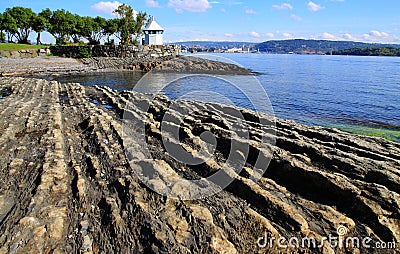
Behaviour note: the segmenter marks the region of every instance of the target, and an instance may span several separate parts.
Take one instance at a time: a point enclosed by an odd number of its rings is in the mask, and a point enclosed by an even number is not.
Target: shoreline
[[[14,77],[12,76],[43,78],[49,80],[57,80],[57,77],[76,75],[94,75],[104,73],[132,72],[139,73],[145,73],[155,68],[157,72],[173,73],[177,73],[181,72],[195,74],[224,75],[258,75],[250,70],[231,64],[189,56],[182,56],[177,58],[169,57],[162,57],[157,59],[147,58],[136,60],[132,58],[100,57],[79,59],[45,56],[47,57],[25,58],[0,58],[0,68],[2,71],[0,77]],[[348,133],[364,135],[375,137],[381,137],[394,142],[400,142],[400,135],[397,130],[398,126],[389,126],[369,124],[348,124],[340,122],[328,122],[326,123],[317,124],[311,123],[305,125],[314,126],[324,126],[330,128],[337,128]]]
[[[81,249],[125,252],[134,250],[141,251],[161,250],[171,252],[194,249],[198,252],[228,251],[234,253],[278,251],[278,246],[257,248],[257,240],[266,234],[277,239],[281,236],[294,237],[314,236],[319,239],[327,234],[335,235],[338,226],[345,226],[353,237],[372,237],[373,242],[379,241],[400,243],[398,231],[400,164],[400,144],[381,139],[351,134],[328,128],[304,126],[288,120],[274,119],[276,125],[264,125],[272,122],[267,117],[248,110],[220,104],[182,101],[176,106],[189,111],[186,115],[180,114],[169,99],[161,95],[152,99],[150,95],[129,91],[116,91],[106,87],[87,87],[74,83],[65,84],[33,78],[4,78],[0,79],[0,89],[8,88],[11,92],[0,101],[2,109],[0,159],[0,187],[0,225],[4,233],[0,240],[1,252],[14,250],[15,243],[20,243],[18,250],[40,251],[47,249],[66,252],[75,252]],[[226,138],[239,144],[238,148],[249,145],[250,152],[242,171],[228,187],[215,195],[196,200],[181,201],[159,195],[153,189],[163,189],[169,182],[173,191],[180,191],[183,187],[173,183],[177,176],[193,179],[205,177],[225,167],[224,163],[232,151]],[[180,123],[182,130],[182,140],[169,139],[171,143],[180,142],[192,156],[200,156],[196,151],[199,133],[211,131],[219,144],[212,158],[199,166],[185,165],[174,159],[164,147],[161,132],[163,116],[168,110]],[[251,180],[258,167],[254,155],[268,158],[269,150],[259,145],[260,138],[269,135],[276,132],[276,140],[268,169],[256,184]],[[125,115],[147,126],[143,129],[147,138],[145,144],[151,154],[146,154],[133,125],[133,136],[124,135],[131,125],[121,118]],[[138,179],[138,173],[149,170],[158,176],[148,188]],[[297,250],[321,253],[340,251],[326,245],[319,249],[305,248]],[[245,140],[231,133],[240,133],[244,128],[249,128],[250,137]],[[244,123],[239,124],[235,111],[243,113]],[[142,111],[147,102],[149,111]]]
[[[167,72],[181,72],[206,74],[233,75],[251,75],[251,71],[247,69],[234,65],[200,58],[190,57],[185,57],[181,56],[176,58],[172,57],[146,58],[138,60],[134,58],[98,57],[78,59],[57,57],[47,57],[25,58],[0,58],[1,77],[14,76],[35,77],[53,75],[68,75],[84,73],[90,73],[116,71],[132,71],[147,72],[155,68],[159,71]]]

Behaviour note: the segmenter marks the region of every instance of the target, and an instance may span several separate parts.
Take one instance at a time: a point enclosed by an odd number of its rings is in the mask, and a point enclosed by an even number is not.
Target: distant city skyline
[[[145,12],[155,17],[158,23],[165,29],[164,40],[168,42],[191,41],[234,41],[261,42],[270,40],[299,39],[349,40],[353,41],[400,44],[400,1],[396,0],[377,1],[347,0],[282,0],[251,0],[247,1],[233,0],[133,0],[105,1],[93,0],[83,1],[71,0],[67,1],[31,0],[1,0],[0,5],[0,12],[4,12],[6,8],[16,6],[31,7],[36,13],[46,8],[53,10],[62,9],[84,16],[101,16],[107,18],[113,18],[112,11],[119,5],[124,3],[130,5],[137,11]],[[48,43],[55,41],[51,34],[44,33],[41,40]],[[33,33],[30,38],[34,41],[35,34]]]

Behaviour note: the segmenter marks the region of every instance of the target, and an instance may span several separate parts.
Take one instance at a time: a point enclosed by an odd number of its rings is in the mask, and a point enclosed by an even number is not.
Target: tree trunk
[[[8,44],[9,42],[13,42],[12,41],[11,33],[9,32],[7,32],[7,40]]]
[[[43,44],[41,42],[41,34],[42,33],[38,32],[37,39],[37,45]]]

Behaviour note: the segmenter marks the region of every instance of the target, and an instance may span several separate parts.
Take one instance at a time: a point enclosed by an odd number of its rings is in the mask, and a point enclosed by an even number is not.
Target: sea
[[[164,74],[152,73],[146,74],[135,72],[109,72],[61,77],[57,79],[62,82],[78,82],[84,85],[91,86],[95,85],[106,86],[119,90],[131,89],[141,91],[160,92],[175,100],[183,99],[219,102],[238,106],[271,114],[283,119],[289,119],[307,125],[316,125],[336,128],[354,133],[382,137],[393,141],[400,142],[400,57],[335,56],[327,55],[267,54],[245,54],[219,53],[217,54],[193,54],[198,57],[238,64],[251,70],[254,74],[250,76],[180,74],[175,76],[170,74],[167,79]]]

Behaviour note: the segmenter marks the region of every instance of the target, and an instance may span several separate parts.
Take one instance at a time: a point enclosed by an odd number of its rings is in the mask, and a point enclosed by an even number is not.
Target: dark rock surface
[[[166,72],[183,73],[198,73],[226,75],[247,75],[251,74],[251,71],[234,64],[227,63],[205,59],[197,57],[189,56],[184,57],[180,57],[169,60],[171,61],[166,61],[159,65],[155,67],[156,71]]]
[[[50,57],[42,57],[22,59],[20,58],[0,58],[0,76],[48,77],[58,75],[69,75],[87,73],[118,71],[134,71],[147,72],[155,68],[159,71],[170,72],[202,73],[207,74],[244,75],[252,74],[249,70],[235,65],[192,57],[176,57],[166,56],[154,58],[150,57],[138,58],[101,57],[85,58],[77,60],[72,58]]]
[[[189,56],[181,56],[179,57],[162,57],[154,59],[150,58],[137,59],[133,58],[117,58],[109,57],[105,58],[99,57],[82,59],[81,61],[88,66],[93,66],[99,69],[124,69],[148,72],[153,69],[158,72],[188,73],[214,74],[227,75],[247,75],[252,74],[250,70],[232,64],[209,60],[201,58]]]
[[[257,240],[266,234],[270,237],[314,237],[319,240],[330,235],[338,237],[337,227],[346,227],[345,236],[372,238],[371,245],[379,241],[400,243],[400,145],[386,140],[349,134],[331,129],[305,126],[276,118],[276,143],[271,163],[259,182],[251,181],[255,162],[250,158],[252,154],[266,153],[258,147],[260,137],[272,128],[258,123],[266,117],[244,109],[238,109],[246,118],[242,127],[234,125],[239,122],[229,106],[196,102],[179,102],[179,106],[191,109],[191,114],[183,116],[171,109],[172,102],[160,95],[151,100],[149,95],[126,91],[119,92],[103,87],[84,87],[78,84],[64,84],[29,78],[0,78],[0,88],[11,93],[0,100],[0,253],[249,253],[355,253],[398,253],[399,249],[388,250],[357,248],[332,248],[326,244],[316,248],[279,249],[277,244],[263,248],[257,247]],[[162,176],[166,168],[189,177],[201,177],[221,168],[227,154],[225,141],[230,138],[234,142],[248,143],[252,149],[242,171],[226,189],[212,196],[197,200],[184,201],[163,197],[139,181],[137,171],[145,164]],[[168,109],[180,120],[183,137],[181,141],[189,152],[196,156],[197,133],[208,130],[214,134],[218,143],[213,158],[200,166],[183,168],[165,151],[160,134],[162,117]],[[131,116],[143,121],[152,159],[141,155],[143,150],[132,137],[130,149],[135,158],[127,158],[121,118],[127,105]],[[238,140],[230,134],[232,128],[249,128],[250,134],[249,140]],[[142,104],[149,103],[150,109],[144,113]]]

